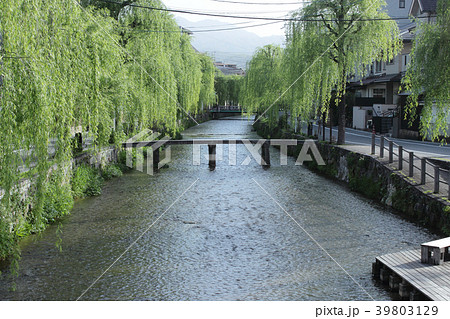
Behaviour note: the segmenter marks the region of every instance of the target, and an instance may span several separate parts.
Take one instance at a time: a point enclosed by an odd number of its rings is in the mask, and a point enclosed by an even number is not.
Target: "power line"
[[[201,33],[206,32],[225,31],[234,30],[245,29],[255,27],[270,25],[280,23],[284,21],[275,21],[273,22],[265,23],[247,26],[236,27],[217,29],[193,30],[188,29],[188,31],[180,29],[181,30],[157,30],[137,29],[130,29],[134,32],[152,32],[159,33],[157,32],[164,33],[177,33],[184,32]]]
[[[275,21],[293,21],[298,19],[274,18],[253,17],[249,16],[238,16],[234,15],[218,14],[201,12],[189,11],[187,10],[171,9],[154,7],[135,4],[128,4],[128,6],[132,7],[152,10],[159,11],[175,13],[190,14],[195,15],[215,17],[233,18],[238,19],[256,20]],[[107,3],[122,5],[122,2],[113,1],[107,0],[99,0],[99,1]]]
[[[359,21],[357,22],[366,21],[383,21],[406,20],[410,20],[410,17],[406,17],[374,18],[354,20],[348,19],[337,20],[335,19],[316,19],[294,18],[276,18],[262,17],[240,16],[217,14],[208,13],[200,12],[196,12],[184,10],[179,10],[162,8],[146,6],[134,4],[128,4],[128,6],[133,7],[152,10],[159,11],[177,13],[205,16],[219,17],[240,19],[255,20],[275,21],[296,22],[334,22],[339,21],[350,22]],[[122,5],[122,3],[114,1],[106,0],[98,0],[102,2],[115,4]],[[420,18],[424,18],[428,19],[430,17],[417,17]]]
[[[253,27],[252,23],[255,23],[252,21],[246,21],[246,22],[226,23],[218,25],[211,25],[191,26],[184,26],[182,27],[186,28],[191,31],[195,32],[195,29],[203,29],[220,28],[224,28],[228,27],[232,28],[239,25],[243,25],[250,24],[249,28],[250,27]]]
[[[228,23],[217,25],[211,25],[193,26],[185,26],[185,28],[192,29],[212,28],[226,27],[231,26],[235,26],[239,25],[250,24],[254,22],[252,21],[246,21],[246,22]]]
[[[232,15],[246,15],[244,14],[253,15],[264,15],[271,14],[284,13],[286,14],[294,10],[286,9],[274,11],[275,10],[267,11],[233,11],[225,10],[227,11],[221,10],[214,10],[202,11],[194,9],[190,9],[187,11],[194,13],[206,13],[211,14]],[[171,7],[171,10],[185,10],[184,8],[176,7]]]

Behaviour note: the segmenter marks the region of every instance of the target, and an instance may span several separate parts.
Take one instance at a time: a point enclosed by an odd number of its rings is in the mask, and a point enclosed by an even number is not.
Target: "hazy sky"
[[[209,13],[242,16],[260,17],[283,18],[291,11],[295,10],[301,7],[302,0],[281,0],[279,1],[273,0],[192,0],[161,0],[169,9],[176,9]],[[214,17],[209,17],[197,15],[173,13],[176,16],[180,16],[191,21],[210,20],[217,20],[217,24],[211,25],[210,29],[221,28],[221,23],[231,23],[236,24],[236,27],[242,27],[263,24],[271,21],[238,19]],[[285,23],[281,22],[264,26],[254,27],[243,29],[252,32],[261,36],[280,35],[284,35],[283,27]],[[252,4],[240,4],[231,2],[237,2],[254,3]],[[187,24],[185,27],[190,28]],[[195,31],[195,28],[191,30]]]

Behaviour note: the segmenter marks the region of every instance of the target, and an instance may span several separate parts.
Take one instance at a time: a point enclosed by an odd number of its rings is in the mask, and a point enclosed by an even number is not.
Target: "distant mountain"
[[[251,58],[256,49],[265,45],[271,44],[282,45],[284,41],[284,36],[279,36],[261,37],[244,29],[210,32],[204,32],[194,33],[192,45],[199,51],[205,53],[211,56],[217,61],[233,64],[237,64],[240,67],[245,68],[246,64]],[[237,27],[234,25],[228,24],[215,20],[204,20],[197,22],[192,22],[183,18],[177,17],[176,19],[178,24],[183,27],[189,28],[193,31],[198,30],[205,30],[229,28]]]

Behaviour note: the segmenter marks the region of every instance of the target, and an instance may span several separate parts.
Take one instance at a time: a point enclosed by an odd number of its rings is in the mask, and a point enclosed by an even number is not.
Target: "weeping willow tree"
[[[400,52],[401,44],[398,27],[395,21],[390,20],[384,9],[386,4],[384,0],[313,0],[310,4],[297,12],[293,13],[292,18],[299,20],[290,22],[287,27],[287,39],[286,58],[290,84],[294,83],[290,94],[293,114],[309,115],[317,113],[317,109],[321,109],[321,113],[330,111],[328,107],[333,95],[338,108],[338,144],[345,144],[345,124],[346,120],[345,103],[346,86],[348,78],[355,76],[362,77],[374,60],[381,61],[388,61]]]
[[[114,114],[112,105],[124,92],[118,89],[118,81],[123,60],[120,51],[110,38],[104,36],[97,23],[93,22],[76,3],[70,0],[29,1],[5,0],[0,3],[1,16],[0,25],[3,41],[1,49],[1,73],[3,77],[0,101],[0,140],[0,186],[2,195],[0,206],[0,258],[9,255],[15,246],[6,243],[14,243],[17,237],[42,230],[51,217],[52,212],[46,210],[46,197],[49,191],[50,179],[59,184],[59,190],[70,194],[69,182],[71,175],[68,164],[72,154],[71,146],[72,128],[82,125],[90,134],[95,145],[101,145],[109,139]],[[117,24],[104,12],[90,12],[104,29],[111,33]],[[33,182],[30,191],[33,195],[26,202],[20,192],[21,178],[28,178]],[[60,215],[67,213],[71,205],[69,201],[63,210]],[[49,151],[55,149],[53,157],[49,159]],[[29,205],[33,208],[32,213],[28,209]]]
[[[107,9],[110,14],[110,16],[117,20],[123,9],[132,4],[137,2],[136,0],[118,1],[113,1],[109,2],[101,0],[79,0],[81,1],[77,1],[84,7],[93,6],[97,8],[103,9]]]
[[[209,107],[216,102],[215,86],[215,71],[216,69],[210,57],[206,55],[202,54],[200,56],[202,75],[201,86],[199,100],[199,108],[203,111],[205,107]]]
[[[278,113],[283,106],[283,99],[279,99],[284,87],[283,68],[282,62],[283,60],[283,50],[278,46],[269,45],[262,48],[258,49],[247,66],[247,71],[243,82],[241,98],[243,104],[248,113],[257,113],[268,117],[270,123],[274,123],[277,119]]]
[[[180,76],[178,77],[179,85],[179,96],[180,104],[184,106],[188,112],[197,113],[199,104],[200,94],[202,79],[202,65],[200,55],[195,52],[191,45],[189,36],[187,34],[183,34],[181,41],[181,55],[182,67]]]
[[[120,17],[120,24],[124,31],[123,36],[128,59],[126,65],[131,84],[130,96],[132,103],[128,106],[125,121],[129,126],[128,132],[132,134],[145,128],[165,126],[170,129],[175,129],[176,124],[178,97],[177,77],[183,73],[177,73],[174,61],[180,54],[180,34],[172,32],[150,32],[160,30],[176,30],[177,26],[168,13],[131,7],[125,7]],[[141,1],[138,3],[150,5],[150,1]]]
[[[165,12],[136,8],[124,3],[116,12],[97,6],[82,7],[74,0],[1,0],[0,5],[0,31],[1,35],[0,60],[0,168],[0,259],[11,254],[19,237],[42,230],[48,222],[69,212],[72,202],[70,182],[71,176],[72,143],[74,131],[80,129],[87,134],[92,142],[94,153],[114,140],[118,145],[129,135],[145,128],[156,128],[171,132],[177,131],[177,116],[187,116],[183,112],[197,112],[202,102],[211,104],[214,69],[212,61],[201,56],[191,47],[189,36],[181,32],[173,17]],[[131,2],[143,5],[164,7],[160,1],[141,0]],[[28,197],[24,196],[21,183],[23,179],[31,181]],[[49,199],[60,202],[49,206]]]
[[[218,105],[235,105],[239,104],[239,102],[241,91],[243,77],[239,75],[224,75],[221,71],[217,70],[215,81],[215,91],[217,95],[217,101]]]
[[[421,135],[435,140],[442,136],[449,136],[450,102],[450,2],[442,0],[438,2],[436,23],[417,22],[418,24],[415,38],[411,55],[411,63],[403,80],[403,88],[411,93],[407,100],[406,111],[412,122],[418,115],[419,100],[423,99],[424,104],[420,114],[421,118],[420,127]]]
[[[132,81],[138,86],[133,91],[132,97],[139,107],[130,116],[134,118],[142,118],[144,114],[147,122],[139,124],[138,127],[146,126],[150,123],[154,126],[162,126],[175,130],[176,126],[177,113],[185,117],[189,114],[195,114],[199,112],[202,104],[210,104],[212,92],[211,79],[214,75],[214,68],[212,60],[200,54],[192,47],[190,36],[179,28],[174,19],[169,13],[132,6],[125,6],[119,16],[120,26],[126,30],[122,33],[124,46],[130,54],[138,59],[129,61],[131,77],[135,77],[136,81]],[[133,2],[138,5],[164,8],[162,3],[158,1],[143,0]],[[126,122],[132,122],[131,118]],[[137,111],[138,117],[134,116]]]

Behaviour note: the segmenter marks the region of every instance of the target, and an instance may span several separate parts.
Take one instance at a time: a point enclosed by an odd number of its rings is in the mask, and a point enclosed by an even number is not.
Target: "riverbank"
[[[106,148],[93,154],[86,152],[74,158],[65,165],[54,165],[48,170],[47,179],[42,190],[37,191],[33,178],[25,178],[21,180],[11,196],[9,210],[1,205],[0,236],[0,272],[11,263],[13,274],[17,269],[17,260],[21,258],[19,245],[21,241],[31,235],[40,233],[53,224],[57,223],[65,216],[71,213],[75,200],[100,195],[106,181],[119,176],[127,169],[125,165],[118,162],[119,154],[115,148]],[[40,191],[41,200],[36,200],[36,194]],[[58,242],[54,243],[58,246]]]
[[[0,204],[0,258],[0,270],[6,268],[10,263],[15,264],[15,260],[20,258],[20,250],[18,246],[22,240],[32,234],[40,233],[70,213],[76,199],[100,195],[105,181],[115,177],[121,176],[123,172],[127,171],[125,153],[118,150],[114,145],[94,152],[87,150],[78,152],[64,168],[57,164],[50,167],[45,188],[42,192],[42,202],[36,204],[34,198],[37,192],[32,177],[23,177],[14,189],[11,199],[11,205],[9,210]],[[179,126],[182,131],[203,122],[209,121],[212,117],[210,113],[206,112],[179,121]],[[31,217],[36,205],[42,205],[42,212],[38,222]],[[177,132],[172,138],[182,139],[181,132]],[[23,173],[24,176],[32,176],[32,170],[28,173]],[[0,199],[4,196],[0,188]]]
[[[305,162],[304,165],[311,170],[327,177],[345,183],[350,189],[392,209],[397,214],[410,221],[425,227],[432,231],[441,235],[450,235],[450,202],[431,193],[423,191],[400,172],[385,165],[372,156],[352,151],[336,145],[332,145],[324,142],[318,142],[317,146],[326,164],[325,166],[318,166],[316,162]],[[305,137],[295,134],[291,131],[277,127],[269,130],[268,126],[264,121],[260,121],[255,124],[256,133],[265,138],[284,139],[304,139]],[[301,149],[297,148],[289,150],[288,154],[297,157]]]

